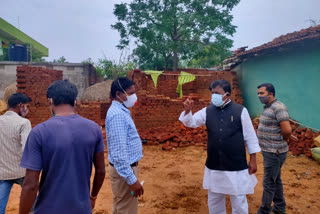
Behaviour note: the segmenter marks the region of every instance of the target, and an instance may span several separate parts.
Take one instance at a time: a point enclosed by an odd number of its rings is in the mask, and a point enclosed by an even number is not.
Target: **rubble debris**
[[[288,140],[289,151],[291,151],[293,155],[297,156],[303,154],[305,154],[307,157],[312,158],[311,149],[312,148],[316,147],[314,141],[316,137],[320,136],[320,132],[314,132],[310,129],[305,128],[301,127],[296,123],[290,122],[293,131],[292,135],[296,137],[299,140],[297,141]],[[259,117],[258,117],[254,119],[253,120],[253,124],[255,129],[257,130],[259,122]]]
[[[155,128],[145,129],[138,130],[140,135],[141,139],[146,140],[146,145],[156,145],[163,144],[162,147],[163,150],[168,151],[174,148],[191,146],[192,145],[206,148],[207,142],[207,131],[205,125],[198,128],[188,128],[184,126],[181,122],[177,121],[167,126]]]

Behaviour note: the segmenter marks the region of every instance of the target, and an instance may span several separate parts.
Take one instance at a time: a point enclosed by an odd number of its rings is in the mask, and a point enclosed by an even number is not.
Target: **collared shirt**
[[[4,115],[0,116],[0,180],[9,180],[24,177],[25,175],[25,170],[19,166],[27,138],[31,129],[31,124],[29,120],[21,117],[16,113],[12,111],[7,111]]]
[[[226,194],[236,195],[243,194],[251,194],[254,192],[254,188],[257,183],[257,180],[254,174],[250,175],[249,176],[248,169],[237,171],[231,171],[211,170],[206,167],[205,166],[205,170],[203,182],[203,188],[217,193]],[[243,131],[243,135],[246,147],[249,154],[253,154],[261,151],[258,142],[249,114],[246,108],[243,108],[241,115],[241,122]],[[206,124],[206,107],[192,115],[192,113],[185,115],[185,112],[182,112],[179,119],[184,125],[191,128],[195,128]]]
[[[257,134],[262,151],[276,153],[283,153],[288,151],[288,144],[283,138],[281,131],[280,122],[285,121],[289,121],[289,116],[288,111],[285,105],[276,99],[269,105],[264,107],[264,110],[260,118]]]
[[[137,180],[130,165],[134,163],[139,161],[143,156],[142,151],[142,144],[141,139],[137,131],[129,110],[120,103],[114,100],[107,113],[105,124],[106,128],[107,143],[108,149],[108,159],[114,166],[119,175],[124,178],[129,185],[134,184]]]

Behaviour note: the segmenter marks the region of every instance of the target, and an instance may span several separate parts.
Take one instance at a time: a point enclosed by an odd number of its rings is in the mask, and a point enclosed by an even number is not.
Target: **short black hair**
[[[51,98],[53,100],[53,104],[56,106],[63,104],[68,104],[72,106],[74,106],[78,93],[77,87],[72,83],[67,80],[57,80],[50,85],[47,91],[47,98]]]
[[[227,93],[228,92],[231,96],[231,86],[229,82],[225,80],[217,80],[215,81],[214,81],[210,84],[209,89],[210,91],[215,88],[219,86]]]
[[[273,93],[273,96],[275,96],[275,89],[273,85],[274,84],[268,83],[264,83],[262,84],[257,87],[258,89],[262,87],[266,87],[266,91]]]
[[[135,83],[133,80],[132,80],[126,77],[120,77],[118,78],[112,82],[111,89],[111,94],[112,98],[116,98],[116,92],[118,91],[122,93],[128,89],[130,87],[136,84]]]
[[[15,93],[11,95],[8,100],[8,104],[9,108],[16,108],[18,104],[26,104],[32,101],[32,99],[26,95],[22,93]]]

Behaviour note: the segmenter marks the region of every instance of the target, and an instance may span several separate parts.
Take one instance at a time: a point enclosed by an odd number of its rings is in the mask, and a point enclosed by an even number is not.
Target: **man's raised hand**
[[[184,104],[185,111],[185,115],[186,115],[192,110],[194,102],[193,101],[191,98],[187,98],[184,102],[183,104]]]

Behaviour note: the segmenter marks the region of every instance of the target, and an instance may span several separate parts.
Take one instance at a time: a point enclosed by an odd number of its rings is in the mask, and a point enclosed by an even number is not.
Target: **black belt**
[[[134,167],[138,166],[138,162],[135,162],[129,166]],[[110,161],[109,164],[109,165],[113,167],[114,167],[114,163],[113,165]]]

